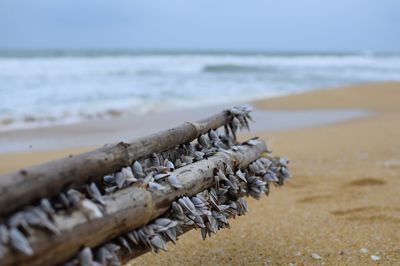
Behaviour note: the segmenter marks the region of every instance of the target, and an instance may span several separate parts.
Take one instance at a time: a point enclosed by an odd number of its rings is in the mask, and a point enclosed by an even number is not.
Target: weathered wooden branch
[[[2,176],[0,176],[0,217],[13,211],[22,206],[31,204],[43,197],[50,197],[56,195],[63,189],[70,186],[75,186],[86,183],[90,179],[98,179],[105,175],[119,170],[123,167],[131,164],[133,161],[145,158],[152,154],[171,149],[180,144],[190,142],[211,129],[216,129],[228,123],[232,117],[228,110],[202,120],[193,123],[187,122],[177,127],[156,133],[149,136],[140,138],[130,143],[119,143],[115,145],[109,145],[90,152],[53,161],[21,170],[17,172]]]
[[[0,265],[43,265],[56,264],[66,260],[78,252],[79,248],[83,246],[95,247],[128,231],[144,225],[167,211],[174,200],[185,195],[191,196],[208,188],[214,184],[214,170],[223,168],[224,162],[234,168],[234,164],[240,168],[244,168],[253,161],[260,157],[267,149],[264,141],[259,141],[255,146],[241,145],[237,151],[229,150],[219,152],[215,155],[180,168],[174,171],[183,188],[176,190],[166,183],[162,185],[166,186],[164,191],[150,191],[137,184],[119,191],[109,196],[105,196],[106,205],[104,217],[88,220],[81,211],[75,211],[71,214],[56,214],[55,223],[61,231],[61,235],[53,235],[35,230],[34,234],[28,238],[34,253],[33,257],[18,253],[18,256],[7,248],[0,250]],[[207,126],[217,127],[223,121],[221,116],[211,118],[213,122]],[[202,125],[200,130],[195,133],[207,131],[208,127]],[[160,150],[168,147],[160,144]],[[128,146],[127,151],[132,147]]]

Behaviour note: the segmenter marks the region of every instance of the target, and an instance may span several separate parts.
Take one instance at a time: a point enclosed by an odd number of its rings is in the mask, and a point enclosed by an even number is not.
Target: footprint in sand
[[[297,202],[302,203],[321,203],[325,202],[329,200],[334,196],[331,195],[317,195],[313,196],[310,196],[298,199]]]
[[[400,208],[394,207],[365,206],[367,207],[362,207],[347,209],[331,211],[330,213],[336,216],[340,216],[345,218],[351,221],[374,222],[391,222],[400,223],[400,218],[399,216],[400,212]]]
[[[357,179],[349,183],[350,186],[357,186],[355,187],[362,186],[377,186],[386,184],[386,182],[382,180],[373,178],[360,178],[362,179]]]

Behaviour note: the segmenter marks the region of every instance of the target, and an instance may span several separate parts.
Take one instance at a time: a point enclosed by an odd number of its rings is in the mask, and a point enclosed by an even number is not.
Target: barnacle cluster
[[[211,130],[206,133],[199,136],[196,142],[181,144],[173,149],[157,153],[153,153],[150,157],[140,161],[135,161],[132,165],[121,169],[121,171],[103,177],[104,192],[111,193],[128,186],[140,180],[152,190],[164,190],[163,186],[158,183],[158,181],[166,180],[171,186],[179,189],[181,187],[173,171],[178,168],[207,158],[215,154],[219,151],[235,148],[237,143],[236,138],[236,133],[238,129],[249,128],[249,124],[251,107],[245,105],[240,107],[234,107],[226,110],[232,117],[230,123],[224,125],[224,132],[219,134],[216,130]]]
[[[28,206],[4,219],[0,222],[0,250],[4,247],[8,247],[15,251],[29,255],[33,255],[33,250],[28,240],[34,229],[39,229],[58,236],[60,232],[54,221],[54,216],[61,213],[69,213],[75,210],[81,211],[89,220],[103,217],[106,204],[103,196],[133,185],[141,186],[151,191],[165,191],[164,181],[168,182],[173,188],[178,189],[183,188],[173,170],[198,161],[203,160],[221,151],[230,149],[235,150],[241,149],[236,140],[236,133],[238,129],[249,128],[249,124],[251,108],[247,106],[229,108],[225,111],[231,118],[221,131],[211,130],[200,136],[194,142],[182,144],[170,150],[154,153],[148,158],[135,161],[116,172],[106,175],[99,180],[93,180],[83,186],[70,188],[61,192],[57,196],[50,199],[44,198],[35,206]],[[98,263],[105,265],[120,265],[118,252],[133,252],[137,249],[150,249],[154,252],[166,249],[166,241],[176,242],[178,235],[192,228],[200,229],[203,239],[223,228],[229,228],[228,218],[243,215],[247,212],[247,204],[244,197],[249,195],[257,199],[263,194],[269,194],[269,184],[281,185],[290,175],[287,169],[288,160],[284,158],[273,158],[270,153],[250,164],[245,170],[225,164],[222,169],[215,169],[215,185],[208,189],[191,197],[182,197],[173,202],[169,211],[163,217],[159,217],[143,227],[136,229],[93,249],[86,247],[81,250],[77,257],[69,261],[68,264],[92,265]],[[248,145],[256,145],[258,140],[254,139],[241,144]]]
[[[202,238],[210,237],[222,228],[230,228],[228,219],[246,214],[248,207],[245,197],[250,196],[258,200],[262,194],[268,195],[271,184],[278,186],[283,184],[290,176],[288,169],[288,158],[275,158],[268,155],[254,161],[245,169],[233,169],[226,163],[223,169],[215,169],[215,182],[214,186],[191,197],[184,196],[171,203],[170,209],[165,215],[157,218],[146,225],[122,235],[103,245],[92,250],[87,247],[82,249],[76,260],[70,262],[83,265],[87,261],[99,263],[103,265],[120,265],[118,253],[130,253],[149,249],[153,252],[166,251],[168,240],[175,244],[179,235],[193,228],[200,230]]]

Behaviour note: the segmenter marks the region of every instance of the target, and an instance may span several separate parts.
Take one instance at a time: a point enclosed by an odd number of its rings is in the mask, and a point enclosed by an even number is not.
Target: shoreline
[[[112,120],[98,120],[86,121],[72,124],[7,131],[0,132],[0,175],[24,167],[92,150],[108,143],[115,143],[121,141],[128,142],[135,138],[173,127],[185,121],[194,121],[211,115],[233,105],[243,104],[242,102],[230,105],[222,106],[209,106],[205,108],[197,108],[175,111],[118,117]],[[393,87],[400,83],[388,82],[384,83],[373,83],[334,88],[318,89],[297,94],[267,98],[254,101],[250,104],[255,108],[255,122],[252,126],[252,131],[256,134],[263,132],[268,133],[290,131],[305,128],[322,127],[330,124],[350,122],[354,120],[369,117],[389,108],[396,108],[396,103],[391,103],[397,98],[386,95],[387,100],[392,104],[386,105],[387,101],[378,108],[371,108],[371,101],[376,100],[376,95],[368,95],[367,100],[370,105],[366,105],[364,101],[358,102],[354,100],[360,89],[369,91],[369,94],[374,94],[374,88],[383,86],[388,90],[388,94],[393,93]],[[335,94],[351,95],[354,104],[343,104],[343,99]],[[325,100],[327,95],[333,95],[340,100]],[[341,112],[348,117],[341,117]],[[243,130],[242,135],[248,135]]]
[[[133,119],[137,119],[145,117],[160,116],[170,114],[175,115],[181,112],[194,113],[194,117],[202,112],[207,112],[208,109],[215,110],[223,109],[232,106],[243,104],[243,101],[233,101],[231,102],[222,104],[210,104],[203,106],[197,106],[193,107],[185,106],[181,106],[178,108],[169,108],[156,110],[150,109],[145,112],[140,112],[136,114],[127,110],[132,108],[122,110],[112,109],[108,109],[101,112],[90,114],[82,114],[81,118],[72,118],[62,117],[57,123],[57,118],[51,116],[38,118],[31,115],[27,115],[22,119],[23,123],[20,121],[10,117],[0,120],[0,139],[2,134],[10,134],[24,131],[51,130],[54,128],[60,128],[79,127],[83,125],[88,124],[95,126],[101,124],[113,123],[114,120],[120,121]],[[339,109],[371,109],[362,105],[355,107],[351,104],[331,105],[326,105],[311,103],[304,99],[299,99],[304,103],[299,105],[293,102],[289,105],[278,107],[281,100],[290,102],[292,98],[297,99],[298,94],[309,98],[313,95],[324,94],[324,91],[335,91],[344,89],[347,90],[359,87],[371,87],[383,85],[388,86],[394,85],[398,82],[392,81],[386,82],[366,82],[357,83],[336,87],[318,87],[311,89],[307,89],[297,92],[287,93],[281,93],[258,97],[253,96],[250,100],[246,100],[245,103],[250,103],[255,109],[264,110],[273,110],[277,109],[298,111],[300,109],[316,110]],[[268,102],[269,106],[262,106],[264,101]],[[63,123],[62,119],[65,119]]]
[[[129,142],[133,139],[171,128],[186,121],[195,121],[217,113],[229,107],[230,106],[213,106],[206,109],[200,108],[182,111],[167,112],[163,113],[138,116],[129,116],[106,121],[102,120],[58,126],[0,132],[0,154],[46,151],[84,147],[99,147],[107,143],[125,142]],[[373,113],[362,109],[298,110],[265,110],[256,108],[252,115],[255,122],[251,126],[253,132],[270,132],[283,131],[303,128],[321,126],[334,123],[338,123],[373,115]],[[269,121],[265,124],[261,121]]]

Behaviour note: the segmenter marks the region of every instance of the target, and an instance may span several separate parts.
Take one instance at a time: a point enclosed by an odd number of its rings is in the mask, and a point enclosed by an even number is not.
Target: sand
[[[147,254],[131,262],[136,265],[204,264],[209,265],[223,264],[244,265],[288,265],[292,263],[298,265],[400,265],[400,89],[400,83],[363,85],[308,93],[285,97],[259,101],[255,104],[259,108],[278,109],[361,108],[373,111],[371,116],[360,118],[345,122],[311,128],[269,133],[245,134],[241,138],[258,135],[265,139],[276,155],[287,155],[291,160],[291,168],[294,178],[282,188],[273,189],[269,197],[265,197],[258,201],[249,199],[250,213],[231,221],[231,230],[223,230],[205,241],[201,241],[200,232],[193,231],[181,237],[176,246],[168,244],[169,252],[157,254]],[[7,172],[12,166],[5,169],[5,165],[30,164],[78,151],[69,151],[47,152],[10,156],[0,155],[0,172]],[[372,261],[371,255],[379,256],[380,260]]]
[[[36,152],[54,150],[60,150],[87,147],[99,147],[105,144],[120,141],[129,142],[133,139],[141,137],[182,124],[185,121],[196,121],[213,115],[235,104],[239,105],[242,103],[233,103],[225,105],[213,106],[205,108],[195,108],[188,110],[179,110],[157,113],[152,113],[140,115],[129,114],[111,119],[93,120],[70,124],[62,125],[54,125],[46,127],[29,128],[0,131],[0,154],[5,154],[27,152]],[[268,123],[257,123],[252,126],[253,131],[259,131],[268,132],[302,128],[323,125],[365,116],[370,114],[364,110],[356,109],[292,110],[275,110],[255,109],[252,113],[253,118],[257,121],[268,121]],[[296,119],[292,120],[295,115]]]
[[[400,89],[400,83],[355,86],[341,89],[321,91],[257,102],[257,107],[283,109],[294,103],[297,108],[364,108],[378,112],[373,116],[344,123],[315,128],[268,134],[256,133],[267,140],[275,154],[289,156],[294,177],[286,186],[272,191],[269,197],[258,201],[250,200],[250,211],[247,216],[239,217],[231,223],[231,230],[224,230],[206,241],[201,241],[200,232],[192,232],[182,237],[176,246],[169,245],[170,252],[156,255],[148,254],[136,260],[135,264],[221,264],[288,265],[292,263],[299,265],[363,265],[376,264],[389,265],[400,264]],[[323,258],[319,261],[311,257],[314,252]],[[381,256],[377,263],[371,259],[371,255]]]
[[[270,109],[320,109],[347,108],[361,108],[370,110],[391,112],[395,112],[399,111],[400,100],[399,97],[399,82],[388,82],[386,83],[376,83],[355,85],[326,90],[319,90],[293,95],[265,100],[256,101],[254,106]]]

